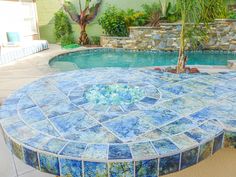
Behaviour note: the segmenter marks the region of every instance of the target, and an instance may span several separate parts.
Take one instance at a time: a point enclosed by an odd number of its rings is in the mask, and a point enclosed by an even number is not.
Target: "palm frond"
[[[68,13],[72,20],[76,22],[77,24],[80,20],[80,16],[77,12],[75,7],[71,2],[67,1],[63,4],[63,6],[64,10]]]

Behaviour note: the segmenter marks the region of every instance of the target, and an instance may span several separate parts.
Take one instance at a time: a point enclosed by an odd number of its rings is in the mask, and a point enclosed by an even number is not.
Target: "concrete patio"
[[[53,57],[59,54],[67,52],[56,45],[51,45],[49,50],[44,51],[30,56],[23,59],[17,62],[4,66],[0,66],[0,103],[9,95],[16,90],[27,84],[44,76],[57,72],[56,70],[51,69],[48,65],[48,61]],[[223,149],[213,156],[206,160],[192,167],[177,173],[172,174],[166,176],[171,177],[234,177],[236,173],[235,165],[236,163],[236,154],[234,149]],[[48,177],[52,176],[35,170],[22,162],[12,155],[5,144],[2,136],[0,136],[0,157],[1,155],[0,162],[1,166],[0,171],[0,177]],[[212,68],[201,68],[202,71],[214,72],[221,71],[227,71],[228,69],[223,67],[219,67],[215,68],[211,67]],[[80,50],[84,48],[79,48]]]

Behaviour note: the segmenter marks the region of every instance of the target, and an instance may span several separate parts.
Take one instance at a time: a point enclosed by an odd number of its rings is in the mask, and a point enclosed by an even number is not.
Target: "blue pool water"
[[[177,62],[178,52],[152,52],[148,51],[144,52],[137,52],[124,50],[102,49],[98,49],[96,50],[92,50],[88,51],[88,50],[81,52],[76,52],[58,56],[52,59],[49,63],[51,67],[56,68],[62,70],[70,70],[90,68],[103,67],[136,67],[162,66],[175,65]],[[189,52],[188,55],[189,58],[188,63],[190,65],[227,65],[227,60],[236,60],[236,55],[235,53],[215,51],[216,52],[208,51],[202,52]]]

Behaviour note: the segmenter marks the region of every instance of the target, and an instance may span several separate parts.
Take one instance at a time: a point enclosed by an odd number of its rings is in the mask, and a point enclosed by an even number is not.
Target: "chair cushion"
[[[15,43],[19,43],[20,41],[20,36],[18,32],[7,32],[7,36],[8,42],[12,44]]]

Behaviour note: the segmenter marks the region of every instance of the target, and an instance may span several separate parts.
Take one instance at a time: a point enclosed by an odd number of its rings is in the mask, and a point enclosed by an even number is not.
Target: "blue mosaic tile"
[[[164,132],[172,135],[177,134],[192,128],[195,126],[196,126],[191,120],[184,118],[180,118],[182,119],[176,120],[176,121],[164,126],[164,127],[161,128],[162,132],[163,130]]]
[[[44,172],[52,174],[59,176],[60,175],[59,164],[58,158],[53,156],[40,153],[39,152],[40,165],[40,169],[43,173]]]
[[[197,163],[198,157],[198,147],[195,148],[184,152],[183,151],[181,158],[181,169],[184,169],[193,165]]]
[[[107,177],[108,175],[108,168],[106,163],[90,162],[86,162],[85,160],[84,165],[84,177],[88,177],[97,176]]]
[[[122,117],[116,119],[105,123],[103,124],[121,139],[125,142],[129,142],[130,141],[135,137],[153,128],[151,125],[139,118],[135,116],[131,115],[130,116]]]
[[[109,170],[110,176],[115,177],[125,176],[126,177],[133,177],[134,175],[134,166],[132,162],[118,162],[114,163],[110,163],[109,166]]]
[[[27,96],[22,96],[24,97],[21,97],[18,103],[18,109],[26,109],[31,108],[36,106],[34,102]]]
[[[42,109],[49,118],[50,118],[61,115],[72,112],[78,110],[78,108],[72,104],[64,101],[59,100],[61,101],[59,101],[49,105],[48,104],[45,106],[40,108],[42,108]]]
[[[160,159],[159,170],[159,175],[164,175],[175,172],[179,170],[180,156],[180,154],[175,154],[177,155],[167,156],[169,157],[164,157]]]
[[[221,134],[216,137],[215,136],[213,147],[213,155],[215,153],[223,147],[224,133]],[[225,142],[227,142],[226,140]]]
[[[51,138],[42,134],[38,134],[28,139],[23,140],[23,141],[26,145],[31,147],[38,148],[42,146],[43,144],[47,143],[50,139]]]
[[[192,91],[190,88],[184,87],[182,85],[176,84],[178,85],[173,84],[173,85],[162,87],[161,89],[166,91],[172,94],[180,96],[188,93]]]
[[[75,157],[80,158],[85,149],[87,145],[83,143],[76,143],[72,142],[74,143],[68,143],[60,153],[60,155],[71,156]]]
[[[31,127],[34,128],[39,131],[43,133],[57,137],[59,137],[60,136],[58,132],[54,127],[51,122],[50,123],[47,119],[39,122],[37,122],[32,124]]]
[[[22,146],[12,141],[10,141],[11,145],[11,149],[13,153],[14,155],[15,153],[15,156],[21,160],[23,160],[23,150]]]
[[[176,152],[174,151],[178,151],[179,148],[169,140],[167,139],[163,139],[161,140],[153,141],[152,143],[154,146],[157,152],[161,155]]]
[[[16,117],[17,116],[17,112],[16,109],[10,110],[8,109],[4,109],[3,106],[0,110],[0,119],[4,119],[12,117]]]
[[[220,149],[224,141],[226,147],[236,147],[235,131],[236,127],[235,117],[236,111],[235,91],[236,73],[213,74],[209,75],[203,74],[192,75],[164,73],[147,69],[97,68],[56,74],[41,79],[16,92],[5,101],[0,109],[0,121],[6,143],[11,151],[19,158],[35,168],[41,167],[41,171],[64,176],[106,176],[110,175],[115,177],[144,176],[149,177],[163,175],[189,167],[197,162],[205,159]],[[160,166],[160,174],[157,173],[158,159]],[[182,153],[182,162],[180,166],[180,153]],[[42,150],[47,152],[40,155]],[[17,140],[17,144],[11,140]],[[36,158],[39,153],[39,159]],[[80,159],[78,161],[71,159]]]
[[[158,160],[156,159],[152,160],[148,160],[135,162],[135,175],[136,173],[135,177],[145,177],[143,176],[152,177],[157,177],[158,175]]]
[[[209,134],[201,129],[197,128],[196,128],[194,129],[193,129],[185,133],[186,135],[200,143],[209,139],[210,138],[210,134]]]
[[[163,139],[167,137],[168,135],[159,129],[154,129],[156,130],[153,130],[144,134],[140,135],[139,137],[135,138],[135,141],[149,141]]]
[[[234,120],[220,120],[220,121],[223,125],[226,130],[231,130],[232,131],[236,130],[236,119]]]
[[[65,159],[61,158],[60,161],[60,165],[61,169],[60,176],[65,176],[78,177],[82,177],[82,163],[81,161],[73,160]]]
[[[122,141],[120,140],[111,133],[106,130],[105,128],[100,125],[87,129],[82,131],[81,131],[76,134],[69,134],[64,137],[67,138],[67,139],[81,142],[88,143],[121,143]]]
[[[98,144],[89,144],[91,145],[87,145],[86,149],[83,153],[82,157],[86,159],[92,159],[97,160],[95,159],[107,160],[108,156],[108,145]]]
[[[51,139],[47,142],[47,143],[42,146],[42,149],[48,152],[55,153],[55,154],[59,153],[60,149],[61,151],[62,149],[66,144],[66,141],[65,141],[58,139],[53,138]]]
[[[25,121],[30,124],[36,122],[41,121],[45,119],[46,119],[46,118],[39,108],[38,107],[34,107],[32,108],[21,110],[20,111],[21,118]]]
[[[153,105],[154,104],[158,101],[156,100],[158,99],[147,97],[144,98],[140,101],[142,102]]]
[[[125,144],[118,144],[116,145],[110,145],[109,147],[109,151],[108,158],[109,160],[116,159],[131,159],[132,157],[129,146]]]
[[[29,165],[34,168],[39,169],[39,163],[38,159],[37,152],[31,150],[26,148],[23,148],[24,155],[24,159],[25,163]]]
[[[180,149],[188,149],[190,147],[196,146],[198,145],[197,141],[196,141],[193,139],[189,137],[185,134],[178,134],[180,135],[172,136],[171,138]]]
[[[172,110],[180,114],[180,115],[187,116],[200,109],[204,106],[202,102],[200,100],[189,97],[191,96],[186,95],[186,96],[178,98],[173,99],[165,102],[161,105],[168,109]]]
[[[198,161],[200,161],[204,160],[210,156],[211,156],[213,145],[213,141],[210,141],[200,146],[200,149]]]
[[[158,154],[155,151],[155,150],[150,142],[141,142],[139,143],[131,144],[130,146],[133,158],[136,159],[150,158],[155,156]]]
[[[158,107],[154,110],[148,110],[140,112],[139,117],[140,117],[144,120],[155,126],[160,126],[178,118],[180,117],[175,113],[174,112],[167,109],[163,109],[163,108]]]
[[[75,133],[80,131],[81,130],[91,127],[95,126],[97,124],[96,121],[84,113],[85,112],[79,111],[81,112],[75,112],[68,114],[52,118],[50,120],[57,129],[58,130],[63,134],[71,133]]]
[[[217,121],[213,120],[212,120],[210,121],[209,121],[199,126],[199,127],[210,134],[214,136],[219,134],[219,133],[223,132],[223,128],[221,126]]]
[[[201,109],[201,110],[190,115],[191,119],[193,119],[193,120],[198,122],[202,122],[211,118],[212,111],[211,111],[209,107],[208,107]]]

